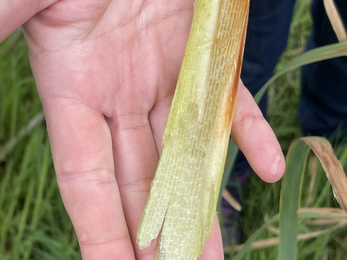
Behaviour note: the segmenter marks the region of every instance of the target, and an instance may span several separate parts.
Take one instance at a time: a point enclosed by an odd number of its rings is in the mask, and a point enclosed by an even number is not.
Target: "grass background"
[[[18,30],[0,45],[0,234],[0,260],[45,259],[81,259],[77,239],[60,197],[56,181],[45,124],[41,121],[32,129],[22,129],[33,124],[33,119],[42,109],[35,87],[35,83],[30,69],[26,45],[22,34]],[[297,119],[296,109],[299,99],[300,70],[289,73],[279,79],[270,87],[269,120],[280,142],[284,153],[288,150],[290,142],[301,134]],[[280,188],[280,183],[272,184],[265,184],[254,174],[249,181],[249,185],[242,195],[243,212],[241,221],[245,237],[249,236],[263,224],[265,214],[271,216],[278,213]],[[347,241],[346,230],[341,230],[315,239],[299,243],[299,259],[334,259],[338,260],[347,259]],[[293,19],[288,46],[279,63],[278,68],[295,56],[302,52],[311,26],[311,19],[309,13],[310,0],[299,0]],[[312,207],[336,207],[337,205],[322,169],[318,169],[318,174],[312,194]],[[275,246],[250,252],[244,259],[276,259],[277,254]],[[345,168],[347,164],[347,148],[341,145],[334,148]],[[267,238],[273,235],[265,232],[261,238]],[[305,231],[308,227],[300,227],[300,231]],[[305,190],[302,197],[307,196]]]

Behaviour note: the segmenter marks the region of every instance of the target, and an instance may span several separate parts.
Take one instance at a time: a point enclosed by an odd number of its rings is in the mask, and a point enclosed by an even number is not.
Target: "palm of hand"
[[[158,101],[163,101],[173,94],[189,31],[193,8],[193,1],[176,1],[172,4],[144,0],[130,1],[71,1],[59,1],[59,2],[38,14],[27,23],[26,28],[34,71],[39,78],[43,74],[50,74],[54,71],[57,76],[63,76],[68,83],[60,82],[59,89],[50,89],[50,96],[60,96],[63,91],[65,98],[75,99],[101,111],[106,117],[110,118],[115,114],[131,113],[136,114],[151,110],[152,106]]]
[[[153,243],[149,248],[140,251],[136,245],[136,234],[161,151],[161,138],[169,111],[191,24],[194,0],[177,0],[173,1],[153,0],[49,0],[37,1],[37,5],[50,6],[32,17],[24,26],[30,53],[31,64],[40,97],[44,108],[58,183],[64,204],[75,227],[84,259],[154,259],[157,245]],[[283,175],[285,163],[281,149],[274,134],[262,115],[249,92],[240,83],[236,104],[232,130],[233,139],[244,153],[252,167],[262,179],[271,182],[277,181]],[[216,223],[200,259],[223,259],[222,246],[219,227]],[[29,6],[33,9],[32,2],[24,2]]]
[[[29,20],[25,26],[25,30],[30,52],[31,62],[41,100],[45,111],[59,187],[66,208],[74,224],[79,240],[83,257],[87,259],[134,259],[154,259],[156,247],[155,243],[148,249],[140,251],[136,245],[136,233],[155,171],[161,149],[161,138],[168,114],[188,36],[193,12],[193,0],[165,1],[150,1],[142,0],[124,1],[62,0],[52,5]]]

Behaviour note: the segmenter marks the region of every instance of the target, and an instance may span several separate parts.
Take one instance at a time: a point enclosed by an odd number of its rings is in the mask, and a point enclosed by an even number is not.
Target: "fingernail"
[[[272,162],[270,171],[273,176],[276,176],[278,174],[278,170],[279,164],[281,160],[281,156],[280,155],[276,155],[276,156],[273,162]]]

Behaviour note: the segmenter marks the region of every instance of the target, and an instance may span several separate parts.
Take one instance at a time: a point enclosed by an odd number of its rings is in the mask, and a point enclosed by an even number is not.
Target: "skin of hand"
[[[13,17],[13,13],[19,13],[0,34],[0,42],[18,26],[25,22],[23,28],[28,45],[31,65],[40,98],[44,108],[58,184],[64,204],[76,230],[83,258],[87,260],[100,259],[154,259],[158,241],[153,242],[149,248],[140,251],[136,243],[136,235],[161,151],[161,140],[175,88],[188,37],[193,14],[194,0],[177,0],[173,1],[155,0],[35,0],[14,0],[10,6],[0,6],[0,22]],[[274,182],[282,177],[285,166],[284,158],[276,138],[247,89],[240,83],[232,129],[232,137],[246,156],[255,172],[265,181]],[[198,259],[224,259],[219,225],[217,218],[212,233],[206,244],[204,254]]]

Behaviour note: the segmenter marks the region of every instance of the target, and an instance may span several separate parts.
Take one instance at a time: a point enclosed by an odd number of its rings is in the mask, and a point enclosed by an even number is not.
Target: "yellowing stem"
[[[193,260],[198,258],[203,251],[205,240],[211,234],[225,161],[241,65],[248,14],[249,0],[196,0],[195,5],[194,16],[187,47],[165,131],[162,142],[163,148],[158,167],[151,189],[139,229],[137,241],[141,249],[147,247],[161,232],[157,254],[157,259],[174,260]]]

